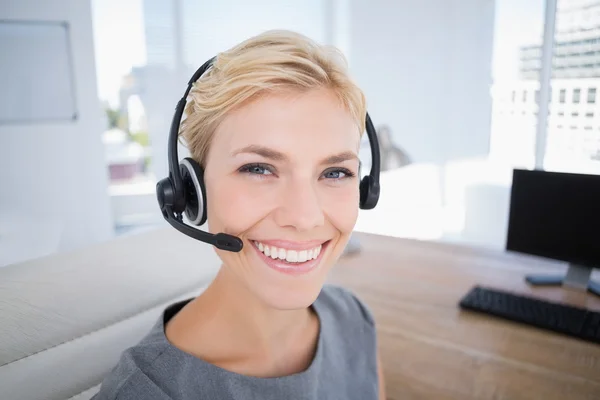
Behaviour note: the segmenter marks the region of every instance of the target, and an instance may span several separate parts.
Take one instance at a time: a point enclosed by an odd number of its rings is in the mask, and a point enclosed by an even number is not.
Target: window
[[[522,102],[526,102],[527,100],[527,92],[525,89],[522,94]]]
[[[540,96],[540,92],[541,91],[537,90],[535,92],[535,103],[538,104],[539,104]]]
[[[511,101],[513,104],[515,101],[516,95],[516,91],[513,90],[512,92]]]
[[[564,112],[562,111],[560,112],[558,112],[558,116],[561,117],[565,116],[564,115]]]
[[[593,112],[589,112],[584,115],[588,118],[592,118],[594,117],[594,113]]]
[[[580,97],[581,89],[574,89],[573,92],[573,103],[577,104],[580,103]]]
[[[592,104],[596,102],[596,88],[589,88],[587,94],[587,103],[588,103]]]
[[[565,103],[566,101],[566,89],[561,89],[559,95],[559,102],[561,103]]]
[[[579,113],[577,112],[572,112],[571,116],[574,117],[578,117],[579,115]]]

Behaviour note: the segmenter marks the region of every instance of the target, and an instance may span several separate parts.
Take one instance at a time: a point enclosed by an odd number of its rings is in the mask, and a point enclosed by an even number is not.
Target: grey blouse
[[[148,334],[136,345],[124,351],[118,363],[104,380],[99,392],[91,400],[193,400],[215,399],[238,400],[278,400],[282,399],[315,400],[378,400],[378,380],[375,323],[367,306],[348,290],[333,285],[325,285],[312,306],[320,321],[320,329],[316,353],[309,367],[303,372],[275,378],[262,378],[247,376],[228,371],[204,361],[173,346],[166,338],[164,328],[166,324],[190,299],[169,305]]]

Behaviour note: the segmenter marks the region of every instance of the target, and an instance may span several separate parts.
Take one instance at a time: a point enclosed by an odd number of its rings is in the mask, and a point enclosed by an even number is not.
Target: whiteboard
[[[68,24],[64,22],[10,21],[0,21],[0,124],[27,123],[35,123],[51,121],[71,121],[77,119],[77,115],[71,50]]]

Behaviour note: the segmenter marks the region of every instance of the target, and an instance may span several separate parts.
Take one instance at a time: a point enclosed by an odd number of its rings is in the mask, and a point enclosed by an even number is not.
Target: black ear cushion
[[[180,164],[180,170],[184,185],[184,189],[186,201],[186,205],[185,214],[190,221],[191,224],[199,226],[206,222],[206,196],[203,175],[203,169],[196,161],[189,157],[183,159]]]
[[[361,209],[363,209],[366,203],[368,198],[370,185],[369,184],[370,180],[370,176],[364,176],[360,182],[359,188],[360,198],[360,203],[359,205]]]
[[[372,180],[371,175],[365,177],[361,180],[360,187],[360,208],[366,210],[375,208],[378,202],[380,194],[380,187],[378,182]]]

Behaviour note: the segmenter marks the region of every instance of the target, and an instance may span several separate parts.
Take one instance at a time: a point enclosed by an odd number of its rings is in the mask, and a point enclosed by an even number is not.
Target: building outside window
[[[596,88],[589,88],[587,94],[587,103],[588,103],[592,104],[596,102]]]

